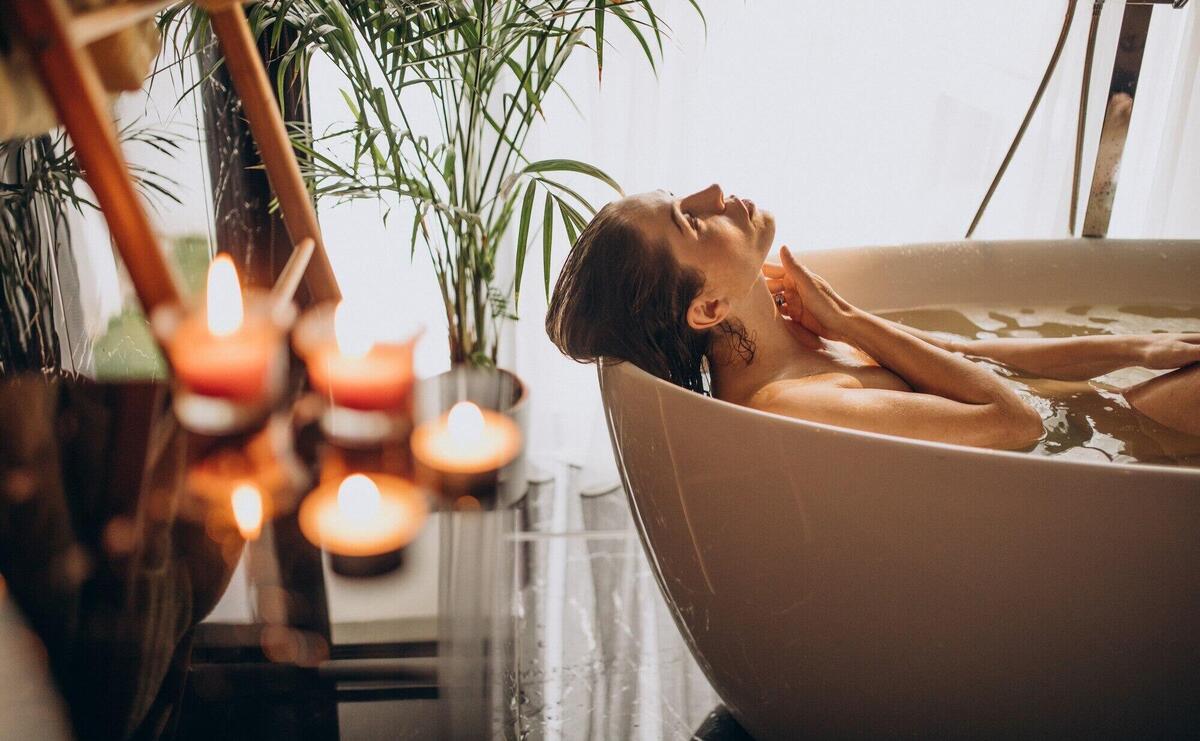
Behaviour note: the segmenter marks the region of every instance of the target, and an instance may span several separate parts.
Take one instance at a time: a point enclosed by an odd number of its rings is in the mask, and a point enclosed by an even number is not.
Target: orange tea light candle
[[[208,274],[205,311],[186,314],[165,342],[176,377],[186,388],[200,395],[247,401],[259,400],[268,393],[273,364],[280,355],[281,333],[267,318],[256,314],[247,315],[234,264],[228,255],[222,254],[212,261]]]
[[[508,416],[488,410],[483,410],[470,401],[460,401],[454,405],[448,413],[421,425],[413,432],[411,443],[413,454],[421,463],[438,472],[452,474],[480,474],[500,469],[513,460],[520,452],[522,441],[520,430]]]
[[[369,557],[399,551],[416,537],[428,514],[428,505],[423,491],[405,480],[394,476],[373,473],[369,475],[359,473],[321,485],[305,499],[299,511],[299,523],[302,531],[309,540],[332,554],[356,557]]]
[[[309,377],[314,388],[338,406],[362,410],[387,410],[401,407],[408,398],[413,382],[413,342],[376,341],[371,327],[372,319],[367,313],[343,302],[334,309],[334,330],[332,339],[317,346],[308,360]]]

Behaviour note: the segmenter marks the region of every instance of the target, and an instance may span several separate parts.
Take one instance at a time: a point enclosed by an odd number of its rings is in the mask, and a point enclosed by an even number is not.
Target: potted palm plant
[[[271,0],[255,7],[250,20],[265,34],[286,27],[296,30],[296,40],[279,61],[280,76],[319,53],[329,59],[346,78],[347,125],[322,138],[341,140],[351,146],[330,147],[331,142],[297,137],[318,198],[398,198],[415,206],[409,232],[409,253],[422,244],[431,254],[447,321],[452,362],[494,368],[500,323],[515,316],[524,267],[539,229],[542,262],[548,274],[554,230],[561,224],[572,243],[595,209],[569,182],[579,176],[600,180],[620,192],[618,183],[595,166],[569,158],[530,161],[523,150],[549,96],[566,61],[579,48],[590,48],[602,73],[606,27],[624,28],[636,40],[653,69],[661,54],[665,28],[651,0]],[[515,261],[508,286],[498,278],[497,257],[502,238],[516,227]],[[417,131],[408,112],[414,104],[433,107],[437,124],[432,131]],[[328,154],[330,149],[350,151],[345,159]],[[700,14],[697,0],[688,2]]]

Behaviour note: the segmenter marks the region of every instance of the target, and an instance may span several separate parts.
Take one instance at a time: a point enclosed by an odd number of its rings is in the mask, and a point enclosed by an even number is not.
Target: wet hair
[[[568,255],[551,296],[546,319],[546,332],[560,351],[578,362],[587,363],[606,357],[631,362],[647,372],[688,389],[707,394],[705,378],[715,330],[696,330],[687,323],[687,309],[704,288],[705,278],[700,270],[677,262],[667,243],[648,243],[640,231],[630,223],[616,203],[610,203],[599,211],[579,236]],[[754,358],[754,344],[738,321],[721,322],[715,331],[729,338],[732,349],[748,363]]]

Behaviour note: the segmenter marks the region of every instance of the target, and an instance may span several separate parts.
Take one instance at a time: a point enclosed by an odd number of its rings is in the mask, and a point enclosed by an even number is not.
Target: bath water
[[[1165,428],[1131,409],[1119,391],[1167,371],[1153,371],[1138,367],[1125,368],[1088,381],[1068,382],[1028,377],[1015,370],[986,359],[976,359],[1003,377],[1009,385],[1041,414],[1046,434],[1031,452],[1043,455],[1091,460],[1200,466],[1200,438]],[[1071,306],[922,308],[902,311],[879,312],[881,316],[947,339],[1019,338],[1058,338],[1083,335],[1200,332],[1200,306],[1139,305],[1075,305]]]

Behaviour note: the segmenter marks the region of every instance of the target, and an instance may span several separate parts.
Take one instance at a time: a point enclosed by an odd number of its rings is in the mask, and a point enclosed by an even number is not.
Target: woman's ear
[[[708,298],[702,295],[693,300],[687,312],[687,322],[692,328],[701,331],[709,329],[721,323],[728,315],[730,307],[728,302],[724,299]]]

